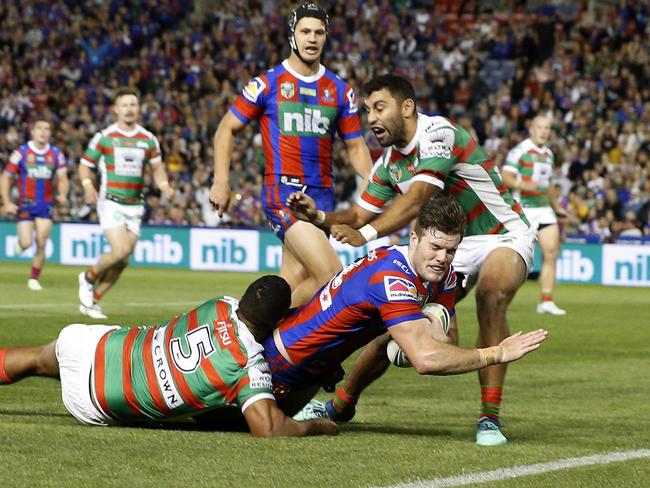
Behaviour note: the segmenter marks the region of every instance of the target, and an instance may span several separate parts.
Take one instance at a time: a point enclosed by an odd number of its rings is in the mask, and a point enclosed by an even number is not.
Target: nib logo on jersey
[[[306,104],[297,102],[279,102],[279,122],[282,135],[293,136],[317,136],[315,137],[329,136],[330,131],[334,129],[331,126],[336,117],[336,108],[327,106]]]
[[[197,229],[192,227],[190,237],[190,268],[200,270],[256,271],[259,267],[259,232],[252,230]]]

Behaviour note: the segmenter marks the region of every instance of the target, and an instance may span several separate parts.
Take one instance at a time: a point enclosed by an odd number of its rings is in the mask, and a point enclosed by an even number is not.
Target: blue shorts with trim
[[[38,203],[30,205],[22,205],[17,213],[17,221],[34,221],[35,218],[52,219],[52,204],[46,203]]]
[[[284,184],[280,184],[264,185],[261,195],[264,211],[268,221],[269,225],[279,239],[283,242],[285,234],[289,227],[294,224],[297,220],[286,205],[286,200],[291,193],[302,190],[302,186]],[[327,212],[333,211],[335,207],[335,196],[333,188],[314,187],[308,186],[304,192],[315,201],[318,209]]]

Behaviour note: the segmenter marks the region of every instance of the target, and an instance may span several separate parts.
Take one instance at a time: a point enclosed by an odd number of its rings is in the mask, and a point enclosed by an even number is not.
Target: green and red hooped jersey
[[[115,329],[102,337],[96,349],[93,367],[92,392],[95,403],[107,417],[108,422],[144,421],[186,416],[220,407],[238,405],[243,411],[254,402],[265,398],[273,399],[271,375],[262,355],[262,347],[236,315],[238,301],[230,297],[218,297],[208,301],[191,311],[154,326]]]
[[[100,197],[105,198],[107,194],[114,200],[126,205],[139,205],[143,203],[144,172],[146,164],[153,165],[162,164],[160,146],[156,136],[139,125],[131,132],[125,132],[119,129],[116,123],[105,129],[97,132],[91,140],[81,160],[81,164],[94,168],[98,167],[101,175]]]
[[[550,206],[549,191],[550,184],[553,173],[554,159],[552,151],[546,146],[541,147],[534,144],[529,137],[516,146],[508,153],[504,164],[502,170],[515,173],[520,180],[527,182],[536,182],[539,188],[533,191],[517,191],[513,192],[515,197],[520,201],[523,207],[532,207],[537,208]]]
[[[521,207],[515,200],[502,181],[494,163],[465,129],[440,116],[429,116],[419,113],[416,134],[405,148],[389,147],[375,163],[371,172],[369,185],[356,204],[374,213],[381,213],[384,205],[396,195],[405,193],[414,182],[421,181],[436,186],[448,194],[455,196],[466,213],[468,220],[465,235],[503,234],[512,231],[525,231],[530,227]]]

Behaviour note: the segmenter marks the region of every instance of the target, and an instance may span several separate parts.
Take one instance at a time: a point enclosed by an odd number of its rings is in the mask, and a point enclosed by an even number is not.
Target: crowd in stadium
[[[443,2],[368,0],[329,2],[330,28],[324,63],[361,92],[364,83],[375,75],[390,71],[409,77],[415,84],[420,112],[447,115],[470,130],[500,165],[511,147],[526,137],[526,121],[539,112],[552,117],[554,133],[551,145],[556,157],[559,197],[569,216],[563,226],[566,233],[591,235],[607,243],[621,236],[650,236],[650,55],[648,39],[649,2],[623,3],[593,24],[580,2],[566,2],[533,10],[495,11],[485,5],[504,2]],[[199,1],[193,10],[180,0],[133,2],[116,0],[102,3],[11,1],[0,4],[0,161],[4,164],[13,150],[29,138],[28,123],[38,114],[53,121],[54,141],[67,156],[71,184],[69,205],[56,210],[55,221],[96,220],[94,210],[85,204],[76,166],[93,133],[111,123],[110,98],[118,86],[135,85],[141,93],[142,124],[158,136],[170,179],[177,192],[170,203],[151,188],[147,194],[145,223],[160,225],[208,225],[265,226],[259,195],[264,158],[257,128],[253,123],[240,136],[232,158],[231,185],[237,195],[223,220],[213,211],[208,199],[213,166],[212,137],[221,118],[248,80],[281,61],[288,52],[285,21],[292,2],[225,2],[218,11],[200,11],[206,6]],[[344,206],[355,198],[356,180],[341,143],[334,156],[337,200]],[[370,131],[366,139],[374,157],[382,151]]]

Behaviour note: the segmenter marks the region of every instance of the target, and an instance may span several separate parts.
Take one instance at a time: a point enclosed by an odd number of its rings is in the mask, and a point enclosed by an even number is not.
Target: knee
[[[490,286],[482,286],[479,284],[476,289],[476,298],[477,304],[481,307],[487,307],[490,309],[500,309],[505,307],[509,302],[514,294],[514,291],[504,287]]]
[[[125,261],[128,265],[128,261],[132,252],[132,249],[128,246],[120,246],[115,248],[113,252],[116,257],[118,258],[120,262]]]
[[[553,247],[546,249],[543,253],[543,257],[545,262],[554,262],[558,259],[559,253],[559,248],[554,246]]]

